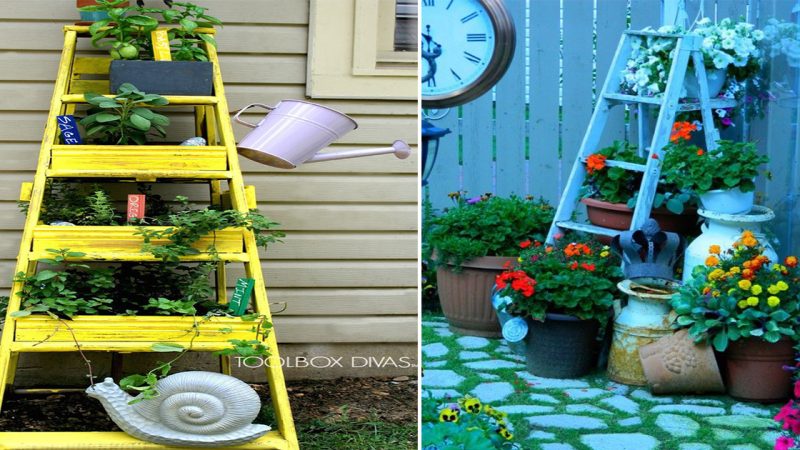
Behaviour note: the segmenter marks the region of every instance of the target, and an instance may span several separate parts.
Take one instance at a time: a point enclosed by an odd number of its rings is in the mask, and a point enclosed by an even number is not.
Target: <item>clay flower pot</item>
[[[589,198],[584,198],[580,201],[587,206],[588,221],[595,225],[622,231],[629,230],[634,210],[621,203],[611,203]],[[651,217],[656,220],[663,231],[674,232],[684,236],[696,234],[698,217],[696,208],[687,207],[681,215],[673,214],[663,207],[651,210]],[[598,239],[606,244],[610,242],[610,238],[601,235]]]
[[[639,353],[644,375],[654,394],[678,394],[723,393],[725,389],[713,349],[707,344],[695,344],[693,339],[688,334],[688,330],[684,329],[664,337],[655,342],[641,347]]]
[[[453,266],[443,265],[437,269],[437,286],[442,310],[453,331],[462,334],[487,337],[501,337],[501,330],[497,315],[491,301],[492,291],[496,276],[503,272],[503,265],[507,262],[513,262],[516,258],[487,256],[472,259],[463,263],[461,272],[454,272]]]
[[[528,320],[528,333],[525,339],[528,371],[537,376],[552,378],[573,378],[582,376],[587,374],[595,367],[597,360],[599,322],[595,320],[581,320],[572,316],[548,313],[544,321]]]
[[[725,365],[727,369],[726,380],[729,395],[737,399],[765,403],[772,403],[781,402],[790,397],[792,385],[790,372],[783,370],[783,366],[794,366],[793,340],[783,339],[775,343],[770,343],[760,338],[751,337],[742,340],[731,342],[724,354],[726,359]]]

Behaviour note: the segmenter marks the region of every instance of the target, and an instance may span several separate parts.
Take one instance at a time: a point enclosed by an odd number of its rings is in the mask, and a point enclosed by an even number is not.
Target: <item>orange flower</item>
[[[745,246],[750,247],[755,247],[758,243],[757,239],[751,236],[746,236],[748,237],[743,237],[742,242]]]
[[[798,258],[795,256],[787,256],[785,260],[785,265],[792,268],[796,267],[798,264]]]
[[[714,244],[709,247],[709,253],[712,254],[718,255],[721,253],[721,249],[720,245],[718,245]]]
[[[705,259],[705,265],[711,267],[716,265],[719,263],[719,259],[715,256],[712,255]]]
[[[704,150],[700,149],[697,150],[697,155],[700,156],[702,156],[704,154]]]
[[[754,272],[750,269],[743,269],[741,273],[742,278],[747,280],[751,279],[755,276]]]
[[[573,261],[570,265],[569,268],[572,270],[576,270],[578,267],[578,263],[577,261]]]
[[[691,137],[691,132],[697,130],[697,126],[693,123],[684,121],[685,122],[676,122],[673,124],[672,131],[670,139],[673,142],[680,140],[687,140]]]
[[[597,154],[592,154],[587,158],[586,165],[586,170],[588,174],[592,174],[597,171],[604,169],[606,167],[605,162],[607,158],[605,155]]]

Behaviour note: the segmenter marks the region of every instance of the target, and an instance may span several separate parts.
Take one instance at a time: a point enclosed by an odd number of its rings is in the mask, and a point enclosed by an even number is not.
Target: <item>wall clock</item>
[[[422,0],[421,16],[422,20],[421,34],[422,66],[421,80],[422,86],[422,107],[427,108],[447,108],[465,103],[478,97],[487,91],[502,77],[512,60],[515,44],[514,23],[501,0]]]

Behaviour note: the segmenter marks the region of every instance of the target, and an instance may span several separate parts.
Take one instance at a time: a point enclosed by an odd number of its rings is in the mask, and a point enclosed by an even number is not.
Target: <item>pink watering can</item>
[[[316,154],[321,150],[357,127],[357,123],[345,114],[324,106],[299,100],[283,100],[273,107],[258,103],[247,105],[235,114],[234,120],[243,125],[254,128],[236,145],[240,154],[252,160],[268,165],[280,168],[291,169],[301,164],[306,163],[394,153],[397,158],[404,159],[411,155],[410,147],[404,141],[398,140],[388,147],[355,150],[321,154]],[[255,105],[269,110],[268,114],[256,125],[246,122],[238,117],[244,112]]]

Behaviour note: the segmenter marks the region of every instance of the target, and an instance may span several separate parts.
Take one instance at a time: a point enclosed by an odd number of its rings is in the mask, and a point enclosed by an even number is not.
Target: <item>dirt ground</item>
[[[286,382],[296,423],[305,423],[316,419],[325,420],[335,420],[346,417],[353,421],[374,420],[396,424],[411,424],[417,421],[417,379],[407,377],[390,378],[345,378],[333,380],[311,380]],[[110,420],[99,402],[81,393],[46,395],[9,395],[4,403],[0,419],[0,431],[114,431],[119,430]],[[270,405],[267,385],[251,385],[258,391],[264,405]]]

